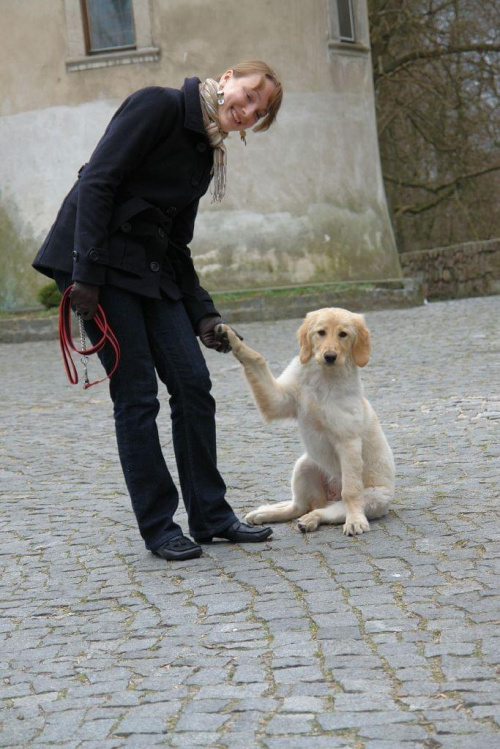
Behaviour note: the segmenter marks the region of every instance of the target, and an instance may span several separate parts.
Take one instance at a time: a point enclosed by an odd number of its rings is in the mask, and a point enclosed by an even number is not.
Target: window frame
[[[66,61],[66,72],[75,72],[104,67],[145,62],[157,62],[160,57],[160,49],[153,44],[149,0],[131,0],[135,30],[135,47],[122,47],[99,52],[90,52],[86,37],[84,4],[79,0],[64,0],[64,4],[67,34],[68,54]]]
[[[354,16],[353,4],[353,0],[337,0],[338,26],[339,24],[339,38],[341,42],[350,43],[355,43],[356,39],[356,26]],[[341,9],[340,4],[345,2],[346,9],[348,13],[352,36],[347,36],[343,35],[341,27],[342,23],[341,14]]]
[[[334,55],[337,54],[367,55],[370,51],[368,20],[367,0],[348,0],[349,10],[353,35],[353,39],[341,36],[340,23],[339,0],[328,0],[328,48],[330,53]]]
[[[136,40],[135,19],[133,18],[133,24],[134,40],[132,44],[96,49],[92,49],[91,35],[91,22],[88,4],[88,0],[80,0],[82,11],[82,19],[85,42],[87,56],[88,55],[93,57],[98,54],[105,54],[133,49],[137,48]],[[134,7],[133,0],[130,0],[132,16],[133,17]]]

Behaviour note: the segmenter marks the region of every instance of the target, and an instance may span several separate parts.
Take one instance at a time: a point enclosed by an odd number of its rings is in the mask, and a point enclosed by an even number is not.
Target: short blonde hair
[[[255,61],[244,61],[232,66],[229,70],[233,70],[233,75],[238,78],[250,75],[259,74],[262,76],[261,82],[257,88],[259,89],[264,87],[266,80],[271,80],[274,86],[274,91],[270,98],[268,109],[265,115],[252,130],[255,132],[260,132],[268,130],[275,120],[282,103],[283,93],[283,89],[282,84],[278,75],[266,62]],[[221,76],[216,80],[220,80]]]

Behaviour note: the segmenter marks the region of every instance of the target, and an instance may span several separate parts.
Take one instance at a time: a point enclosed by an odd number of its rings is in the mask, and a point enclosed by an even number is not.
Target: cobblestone
[[[500,746],[498,665],[500,649],[498,622],[499,541],[498,510],[499,340],[500,296],[367,313],[373,344],[372,360],[363,372],[366,393],[376,409],[394,451],[397,467],[397,494],[391,513],[360,538],[344,538],[339,527],[324,527],[305,537],[290,523],[275,526],[274,540],[251,548],[214,542],[199,559],[170,565],[143,550],[118,465],[110,404],[104,385],[85,392],[66,383],[56,341],[0,345],[2,415],[0,457],[0,747],[21,748],[60,746],[69,749],[140,749],[144,747],[202,747],[206,749],[471,749]],[[292,464],[301,452],[296,427],[291,423],[262,424],[235,359],[206,351],[218,406],[219,459],[232,504],[240,516],[260,503],[288,498]],[[277,374],[296,352],[295,332],[300,320],[238,324],[246,340],[265,354]],[[162,393],[159,433],[173,468],[167,395]],[[179,521],[186,528],[184,509],[178,510]]]

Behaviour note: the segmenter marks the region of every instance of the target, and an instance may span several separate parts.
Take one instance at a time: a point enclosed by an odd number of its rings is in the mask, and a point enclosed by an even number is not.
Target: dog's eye
[[[341,338],[344,338],[348,336],[347,332],[343,331],[342,330],[339,334],[340,339]]]
[[[321,330],[316,331],[318,335],[322,337],[326,335],[326,331],[321,329]]]

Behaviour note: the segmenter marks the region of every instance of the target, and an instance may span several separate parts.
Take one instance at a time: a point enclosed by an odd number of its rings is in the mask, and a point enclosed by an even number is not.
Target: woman
[[[214,327],[222,320],[210,296],[200,285],[187,247],[192,238],[199,199],[205,194],[213,177],[213,199],[220,202],[225,192],[225,138],[230,131],[267,130],[275,119],[282,100],[282,86],[275,72],[264,63],[252,60],[230,68],[217,80],[186,79],[181,90],[151,86],[130,95],[116,112],[87,164],[83,166],[32,266],[55,280],[61,290],[72,284],[71,305],[84,320],[88,336],[93,342],[100,337],[92,319],[99,302],[121,346],[121,360],[110,382],[119,455],[139,529],[148,550],[167,560],[199,558],[202,544],[216,537],[239,543],[263,541],[271,535],[272,529],[240,523],[225,498],[226,487],[216,465],[215,407],[207,368],[196,338],[197,334],[204,345],[221,352],[229,351],[228,342],[217,338]],[[156,374],[166,386],[170,395],[173,441],[181,491],[188,515],[190,540],[173,519],[179,496],[161,451],[156,422],[159,406]],[[99,355],[106,370],[110,373],[114,360],[107,348]]]

